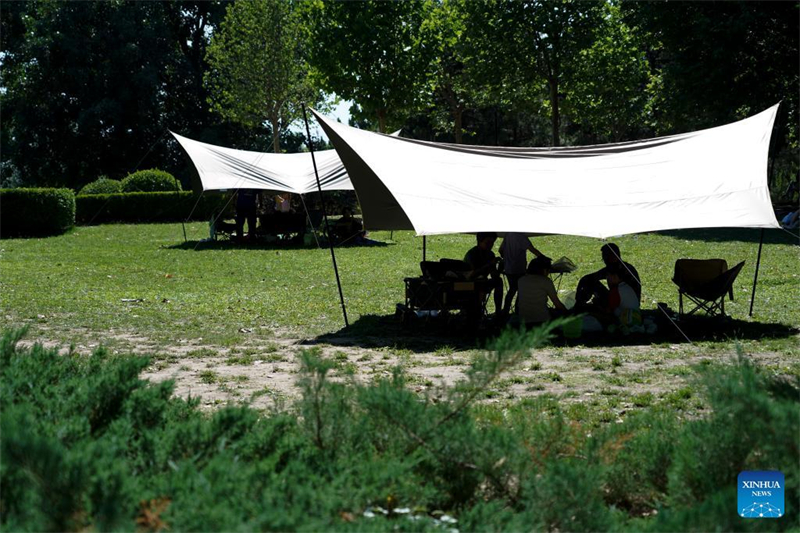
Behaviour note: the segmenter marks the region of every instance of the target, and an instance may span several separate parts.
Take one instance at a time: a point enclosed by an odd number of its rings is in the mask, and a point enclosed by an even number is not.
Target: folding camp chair
[[[678,259],[675,264],[673,282],[678,286],[679,298],[679,314],[689,316],[700,310],[704,311],[710,316],[725,316],[724,300],[727,292],[731,301],[734,299],[733,284],[744,265],[744,260],[729,270],[725,260],[719,259],[696,260],[692,259]],[[695,305],[689,312],[684,313],[683,299],[684,295]]]

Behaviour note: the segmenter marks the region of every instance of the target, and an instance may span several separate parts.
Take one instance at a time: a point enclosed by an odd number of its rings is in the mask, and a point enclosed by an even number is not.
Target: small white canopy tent
[[[255,189],[304,194],[318,191],[311,153],[280,154],[238,150],[204,143],[170,132],[188,154],[196,168],[202,183],[203,191],[218,190]],[[315,153],[322,191],[343,190],[354,190],[344,166],[335,150],[316,151]]]
[[[778,105],[752,117],[716,128],[641,141],[584,147],[546,148],[507,148],[444,144],[398,138],[356,129],[315,115],[339,154],[358,195],[367,229],[414,229],[418,235],[477,232],[482,231],[566,234],[602,238],[616,235],[670,229],[709,227],[779,228],[770,200],[767,182],[767,161],[770,137]]]

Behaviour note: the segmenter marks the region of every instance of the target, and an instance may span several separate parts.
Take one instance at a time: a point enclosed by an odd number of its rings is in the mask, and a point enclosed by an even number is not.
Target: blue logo
[[[738,515],[745,518],[778,518],[784,515],[784,475],[777,471],[742,471],[738,477]]]

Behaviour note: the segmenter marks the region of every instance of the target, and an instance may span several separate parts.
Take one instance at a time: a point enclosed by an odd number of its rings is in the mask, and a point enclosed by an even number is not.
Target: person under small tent
[[[239,189],[237,192],[235,221],[236,219],[236,234],[239,241],[245,241],[244,226],[246,220],[248,225],[248,231],[247,240],[252,240],[256,233],[257,218],[259,191],[252,189]]]

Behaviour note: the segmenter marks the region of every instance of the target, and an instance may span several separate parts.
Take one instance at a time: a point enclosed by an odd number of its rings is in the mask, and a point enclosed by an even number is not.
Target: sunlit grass
[[[246,343],[265,343],[276,335],[314,336],[342,329],[343,321],[329,250],[312,247],[240,247],[226,243],[211,245],[197,242],[208,234],[205,223],[188,224],[189,245],[185,245],[179,224],[83,226],[66,235],[44,239],[0,240],[0,314],[6,326],[31,324],[30,338],[49,339],[67,343],[102,339],[155,348],[182,342],[230,348]],[[730,315],[746,320],[758,245],[757,230],[694,230],[678,232],[625,236],[613,239],[621,247],[623,258],[637,267],[643,279],[643,307],[662,301],[677,309],[677,292],[671,281],[675,259],[725,257],[731,265],[742,260],[748,261],[735,286],[735,300],[725,305]],[[336,249],[336,255],[350,323],[365,315],[389,316],[404,298],[403,277],[418,275],[423,241],[409,232],[372,232],[371,238],[388,243],[384,246]],[[763,252],[754,321],[800,325],[800,248],[788,235],[770,231]],[[536,246],[554,259],[566,254],[580,269],[558,281],[561,291],[574,289],[579,277],[600,267],[599,240],[565,236],[534,237]],[[475,239],[470,235],[430,236],[427,243],[428,259],[461,258]],[[797,338],[748,340],[748,349],[791,350]],[[453,350],[444,343],[439,355],[449,355]]]

